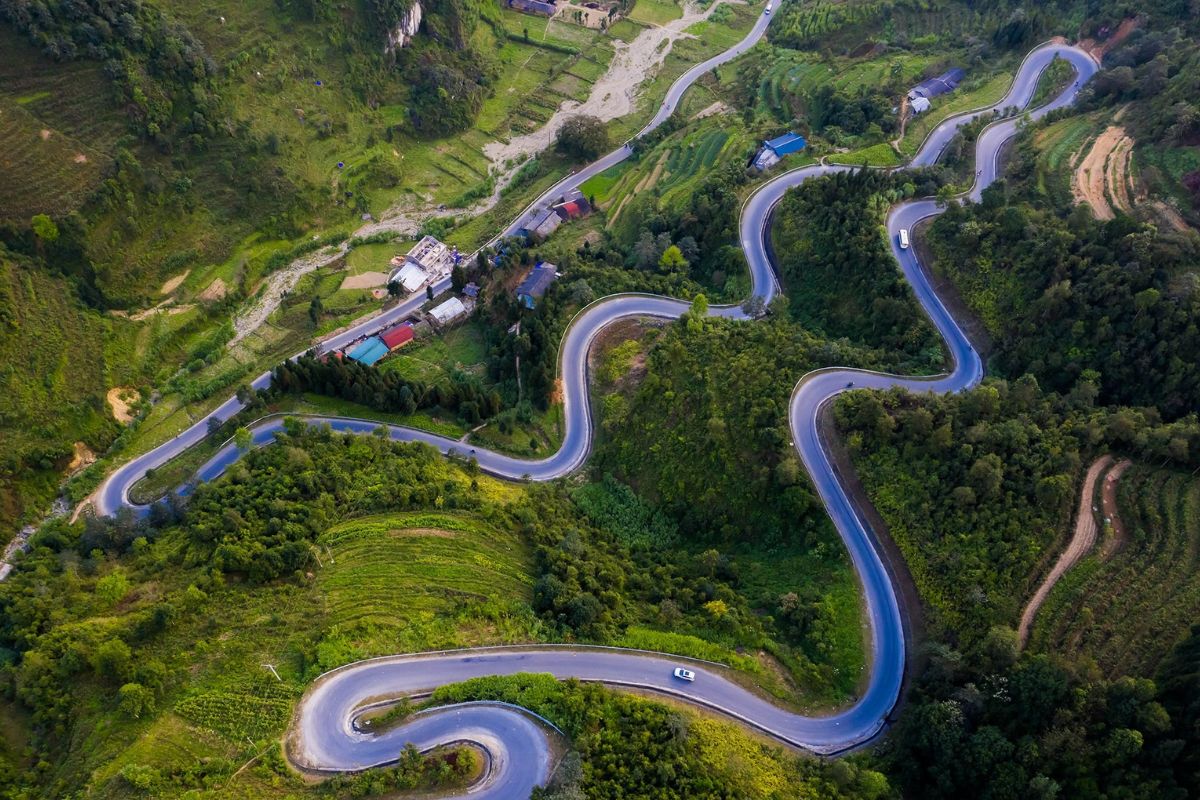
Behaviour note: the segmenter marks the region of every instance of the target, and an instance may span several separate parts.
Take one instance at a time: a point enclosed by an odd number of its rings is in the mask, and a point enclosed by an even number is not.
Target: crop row
[[[1034,637],[1036,647],[1091,655],[1109,674],[1150,671],[1173,643],[1172,637],[1187,626],[1200,608],[1200,481],[1185,474],[1137,468],[1122,477],[1118,500],[1120,517],[1126,526],[1128,541],[1107,560],[1096,554],[1075,568],[1057,585],[1041,615]]]

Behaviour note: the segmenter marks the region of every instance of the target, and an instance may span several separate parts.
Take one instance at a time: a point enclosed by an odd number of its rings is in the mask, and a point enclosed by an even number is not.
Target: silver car
[[[694,672],[678,666],[673,673],[674,677],[686,681],[693,682],[696,676]]]

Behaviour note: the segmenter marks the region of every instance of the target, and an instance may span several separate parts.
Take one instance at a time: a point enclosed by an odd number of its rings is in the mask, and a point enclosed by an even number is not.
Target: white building
[[[402,267],[394,272],[388,282],[399,282],[407,293],[411,293],[416,291],[427,282],[428,276],[420,267],[412,263],[405,263]]]
[[[458,319],[466,314],[467,310],[461,300],[455,296],[427,312],[440,325],[446,325]]]
[[[435,238],[427,235],[417,242],[406,256],[392,258],[391,263],[395,268],[389,278],[389,283],[398,281],[403,285],[406,292],[414,292],[427,282],[432,282],[449,274],[454,266],[456,253],[451,251],[447,246]]]
[[[913,114],[919,114],[925,112],[930,108],[931,104],[930,100],[922,96],[918,96],[910,100],[910,108]]]

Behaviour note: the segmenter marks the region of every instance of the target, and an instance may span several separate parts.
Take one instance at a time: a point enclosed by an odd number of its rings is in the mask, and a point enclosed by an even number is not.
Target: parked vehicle
[[[674,677],[689,682],[694,682],[695,678],[695,673],[682,667],[677,667],[673,673]]]

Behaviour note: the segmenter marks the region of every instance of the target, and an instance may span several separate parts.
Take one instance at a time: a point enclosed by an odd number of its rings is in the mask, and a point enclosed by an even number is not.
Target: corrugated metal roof
[[[806,141],[804,137],[793,132],[789,132],[774,139],[764,142],[765,146],[781,156],[799,151],[806,146]]]
[[[452,320],[465,313],[466,309],[462,302],[457,297],[453,297],[434,308],[430,310],[429,314],[440,323],[445,323]]]
[[[382,340],[389,350],[393,350],[406,343],[414,338],[414,334],[411,324],[404,323],[385,330],[380,336]]]
[[[556,279],[556,265],[545,263],[534,267],[529,274],[517,288],[517,296],[541,297],[549,286]]]
[[[372,336],[367,339],[354,348],[348,355],[352,359],[367,365],[372,365],[388,353],[388,348],[380,338],[376,336]]]

